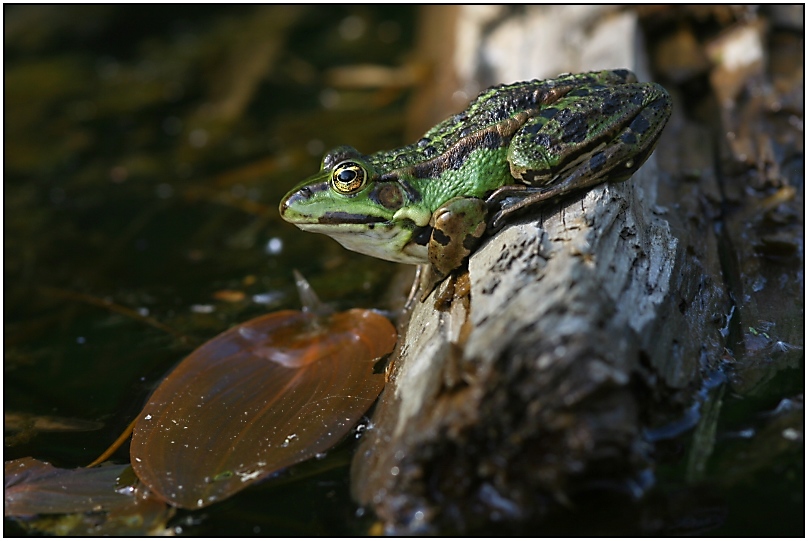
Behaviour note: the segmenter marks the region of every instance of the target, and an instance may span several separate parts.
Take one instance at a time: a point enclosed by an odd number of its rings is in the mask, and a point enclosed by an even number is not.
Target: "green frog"
[[[646,161],[672,111],[668,93],[656,83],[639,83],[632,72],[620,69],[579,74],[566,74],[553,79],[499,85],[483,91],[465,110],[436,125],[416,142],[402,148],[365,155],[346,145],[325,153],[320,171],[291,190],[279,203],[282,218],[304,230],[327,234],[350,250],[399,263],[426,264],[422,302],[440,281],[463,265],[485,237],[498,230],[511,217],[538,204],[609,181],[625,181]]]

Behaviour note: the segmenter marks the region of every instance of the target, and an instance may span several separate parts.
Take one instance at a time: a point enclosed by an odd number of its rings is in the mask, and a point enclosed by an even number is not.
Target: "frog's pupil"
[[[344,170],[339,173],[338,177],[339,181],[347,183],[353,181],[356,177],[356,172],[352,170]]]

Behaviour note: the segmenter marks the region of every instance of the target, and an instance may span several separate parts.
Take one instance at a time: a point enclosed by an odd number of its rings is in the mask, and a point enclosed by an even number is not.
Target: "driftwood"
[[[539,518],[556,502],[566,502],[578,492],[603,484],[638,496],[648,485],[650,427],[663,426],[691,406],[702,383],[701,372],[717,362],[722,350],[721,331],[730,308],[726,293],[720,286],[720,268],[711,248],[711,231],[695,229],[686,216],[700,212],[698,198],[680,200],[681,188],[657,190],[662,177],[654,155],[627,183],[604,185],[548,206],[501,231],[470,258],[467,279],[460,278],[451,301],[435,307],[440,288],[402,323],[390,377],[352,467],[353,490],[357,500],[373,509],[389,532],[413,533],[478,531],[497,523],[524,524]],[[640,61],[624,64],[571,64],[579,70],[624,66],[643,72]],[[636,29],[622,37],[618,57],[636,49]],[[676,113],[660,148],[686,128]],[[632,15],[624,13],[602,23],[630,29]],[[558,24],[552,11],[537,12],[545,24]],[[530,16],[521,16],[518,22],[529,27]],[[508,24],[507,16],[495,24]]]

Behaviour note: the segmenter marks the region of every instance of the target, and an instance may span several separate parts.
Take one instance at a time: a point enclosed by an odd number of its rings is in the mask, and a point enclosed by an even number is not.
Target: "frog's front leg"
[[[653,83],[632,83],[596,89],[582,88],[571,92],[529,120],[513,137],[508,153],[512,176],[522,183],[501,187],[491,194],[487,200],[490,204],[501,204],[502,208],[493,216],[490,226],[493,231],[499,229],[507,217],[526,207],[607,181],[622,181],[630,177],[644,162],[651,153],[670,114],[671,106],[669,95],[661,86]]]
[[[429,224],[432,230],[428,245],[429,264],[422,279],[423,289],[421,299],[422,303],[436,286],[441,281],[454,270],[462,266],[479,244],[487,226],[488,205],[482,199],[467,197],[456,197],[446,202],[433,213]]]

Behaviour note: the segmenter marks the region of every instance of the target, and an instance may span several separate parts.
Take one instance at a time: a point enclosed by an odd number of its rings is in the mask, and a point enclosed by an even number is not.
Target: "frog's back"
[[[563,75],[553,79],[528,81],[494,86],[483,91],[469,104],[468,108],[436,125],[415,143],[394,150],[378,152],[370,157],[377,169],[383,171],[391,171],[439,161],[447,162],[440,167],[421,167],[422,170],[439,169],[462,161],[474,149],[498,149],[508,145],[514,133],[530,118],[536,115],[545,106],[554,102],[575,89],[585,86],[590,89],[633,82],[637,79],[629,70],[611,70],[607,71]]]

